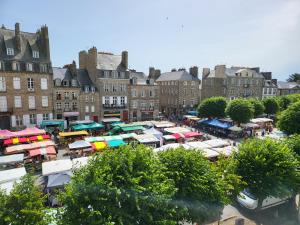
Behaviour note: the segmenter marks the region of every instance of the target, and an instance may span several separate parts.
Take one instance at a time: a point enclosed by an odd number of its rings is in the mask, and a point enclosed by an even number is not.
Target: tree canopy
[[[198,109],[199,115],[203,117],[212,117],[223,118],[225,115],[226,103],[227,105],[226,99],[223,97],[212,97],[204,100],[199,104]]]
[[[285,140],[290,149],[295,152],[299,157],[300,155],[300,136],[298,133],[297,135],[293,135],[286,138],[286,140]]]
[[[269,115],[271,114],[275,114],[277,113],[279,109],[279,105],[277,99],[273,97],[268,97],[270,98],[266,98],[263,100],[264,108],[265,106],[265,110],[264,112]]]
[[[238,150],[233,156],[234,157],[235,173],[243,178],[241,179],[248,185],[246,185],[259,200],[260,205],[261,201],[268,196],[282,197],[292,193],[299,189],[299,173],[297,170],[299,163],[294,154],[288,147],[287,145],[273,139],[267,139],[263,140],[257,139],[250,139],[239,145]]]
[[[121,224],[125,225],[136,224],[176,224],[176,212],[175,208],[170,201],[175,193],[176,189],[173,181],[167,178],[165,174],[165,168],[150,148],[140,145],[134,148],[131,146],[124,146],[117,149],[104,151],[102,155],[95,156],[87,165],[76,172],[71,181],[66,187],[66,192],[61,194],[61,199],[64,204],[65,208],[62,218],[63,224]]]
[[[300,80],[300,73],[293,73],[295,74],[291,74],[287,80],[289,82],[298,82],[296,81]]]
[[[174,203],[177,203],[179,208],[187,209],[187,213],[183,215],[182,220],[185,220],[202,224],[208,219],[218,215],[219,211],[228,200],[227,194],[228,188],[221,180],[216,171],[212,167],[207,159],[205,159],[201,152],[194,150],[187,150],[183,148],[178,148],[174,149],[169,149],[158,154],[161,161],[166,167],[168,172],[167,173],[168,178],[174,180],[177,190],[174,197]]]
[[[240,123],[245,123],[249,122],[250,119],[253,118],[254,112],[253,106],[252,105],[248,100],[239,98],[239,99],[232,100],[228,105],[226,109],[226,114],[234,121]]]
[[[300,94],[289,94],[291,95],[278,96],[277,99],[278,102],[280,107],[280,111],[281,109],[282,111],[287,109],[289,105],[296,102],[300,100]]]
[[[45,202],[45,197],[39,187],[35,185],[35,181],[34,177],[30,175],[27,175],[22,178],[20,183],[16,183],[13,188],[13,189],[8,195],[3,192],[0,192],[0,198],[1,202],[0,213],[1,217],[0,221],[5,221],[4,225],[5,224],[18,225],[49,225],[49,219],[45,213],[46,208],[44,204]]]
[[[254,117],[257,117],[263,114],[265,109],[265,108],[261,101],[258,100],[253,98],[254,99],[249,99],[250,104],[251,103],[254,110]]]
[[[292,104],[284,111],[279,115],[278,122],[277,124],[280,129],[288,134],[300,134],[300,101],[293,104]]]

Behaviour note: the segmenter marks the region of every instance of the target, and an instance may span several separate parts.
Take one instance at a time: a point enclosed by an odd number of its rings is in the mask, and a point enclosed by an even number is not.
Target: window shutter
[[[47,83],[47,79],[45,78],[41,78],[41,88],[42,90],[46,90],[48,89],[47,85],[48,87]]]
[[[42,96],[42,107],[48,107],[48,96]]]
[[[6,91],[6,84],[5,77],[0,77],[0,91]]]
[[[6,96],[0,96],[0,111],[3,112],[7,112],[7,101]]]
[[[14,89],[20,89],[20,78],[18,77],[14,77],[13,79],[13,83]]]
[[[28,127],[30,124],[30,119],[28,113],[27,115],[23,115],[23,122],[24,126]]]
[[[11,125],[12,127],[16,127],[16,118],[13,114],[13,116],[11,116]]]
[[[35,96],[29,96],[29,109],[35,109]]]

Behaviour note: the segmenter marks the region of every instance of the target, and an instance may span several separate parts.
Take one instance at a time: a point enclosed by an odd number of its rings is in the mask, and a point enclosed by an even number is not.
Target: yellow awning
[[[193,117],[189,119],[192,120],[197,121],[201,119],[197,117]]]
[[[68,132],[60,132],[59,135],[61,137],[66,137],[75,136],[84,135],[88,135],[88,132],[84,130],[82,131]]]
[[[99,150],[103,149],[107,147],[107,144],[104,142],[95,142],[91,144],[94,146],[95,150]]]

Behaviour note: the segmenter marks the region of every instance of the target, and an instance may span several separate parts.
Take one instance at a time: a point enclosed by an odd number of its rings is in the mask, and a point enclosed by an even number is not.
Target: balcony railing
[[[104,104],[102,105],[104,109],[125,109],[127,106],[127,104],[117,105],[119,104]]]

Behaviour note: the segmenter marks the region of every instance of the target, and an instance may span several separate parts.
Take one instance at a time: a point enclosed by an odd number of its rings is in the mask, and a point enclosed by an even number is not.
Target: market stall
[[[6,147],[5,151],[3,152],[6,154],[16,154],[26,152],[30,150],[46,147],[51,146],[55,146],[55,143],[53,141],[49,140],[48,141],[34,142],[36,143],[26,144],[18,145]]]
[[[122,140],[109,140],[111,141],[107,141],[107,143],[108,147],[112,148],[116,148],[127,144]]]
[[[94,151],[100,151],[106,148],[107,148],[107,146],[106,142],[95,142],[91,143],[91,144]]]
[[[211,149],[219,153],[220,154],[224,155],[225,157],[229,157],[235,150],[236,152],[236,148],[232,146],[225,146],[227,147],[217,148],[213,148]]]
[[[160,139],[159,139],[155,136],[152,134],[140,134],[142,135],[138,135],[134,138],[141,144],[142,144],[153,147],[155,148],[160,147]]]
[[[134,138],[138,135],[135,133],[127,133],[125,134],[120,134],[119,136],[122,138],[124,142],[129,143],[133,142],[137,139]]]
[[[24,167],[20,167],[22,168],[17,168],[6,170],[0,171],[0,189],[4,190],[7,194],[9,194],[13,188],[14,183],[19,182],[24,175],[26,175],[26,171]]]
[[[187,150],[192,148],[188,145],[186,144],[174,143],[170,143],[172,144],[167,144],[162,146],[158,148],[155,148],[154,151],[157,152],[163,151],[169,149],[173,149],[177,148],[182,147]]]
[[[52,133],[54,130],[63,131],[64,131],[65,125],[65,121],[63,120],[43,120],[41,124],[40,123],[40,128],[45,129],[48,133]]]
[[[10,155],[0,156],[0,170],[11,168],[20,167],[18,166],[23,165],[24,159],[24,154],[13,154],[15,155]]]
[[[93,149],[91,144],[88,142],[84,140],[79,140],[69,144],[68,147],[71,152],[70,153],[70,157],[73,158],[77,158],[79,156],[85,156],[89,154]]]
[[[190,129],[182,127],[173,127],[171,128],[166,128],[164,129],[164,133],[170,134],[181,133],[181,134],[185,133],[190,132]]]
[[[200,139],[203,135],[202,133],[195,132],[189,131],[191,132],[187,132],[183,134],[186,140],[189,141],[195,141]]]
[[[173,143],[176,143],[176,138],[172,135],[164,135],[163,138],[163,144],[165,145]]]
[[[222,139],[213,139],[211,140],[204,141],[201,143],[204,143],[208,145],[212,148],[215,148],[228,146],[231,144],[227,141]]]
[[[81,131],[65,132],[60,132],[59,135],[59,143],[61,146],[65,146],[70,143],[75,141],[76,140],[82,140],[84,136],[87,136],[88,134],[88,132],[84,130],[85,131]]]

